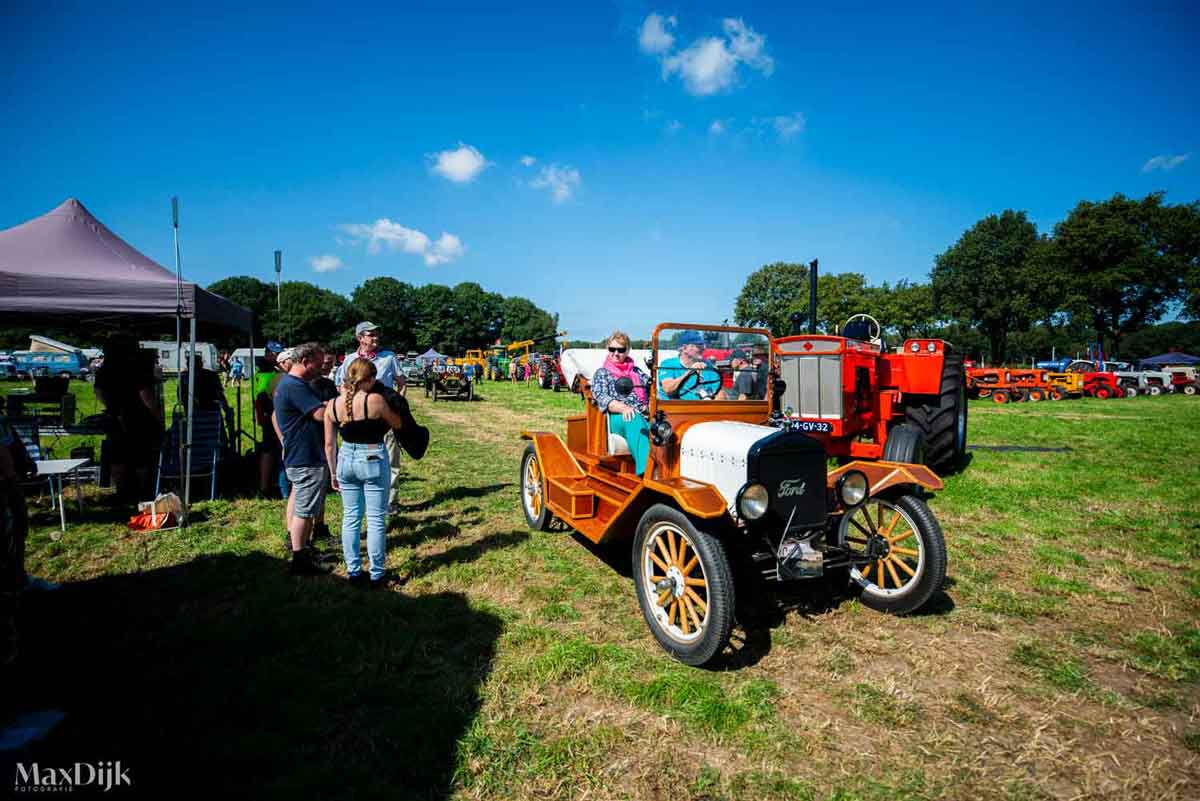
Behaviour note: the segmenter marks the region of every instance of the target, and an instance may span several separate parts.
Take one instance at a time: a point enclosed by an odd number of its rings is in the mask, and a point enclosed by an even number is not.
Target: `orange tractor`
[[[991,398],[995,403],[1002,404],[1026,400],[1035,402],[1047,399],[1060,400],[1068,396],[1068,391],[1064,389],[1065,384],[1055,384],[1047,370],[1018,368],[986,368],[975,367],[967,369],[967,384],[969,393],[974,397],[983,398]]]
[[[798,333],[803,318],[793,314],[793,335],[773,340],[783,390],[779,393],[778,410],[801,430],[821,442],[829,455],[842,459],[871,459],[924,464],[940,472],[954,468],[966,453],[967,407],[963,357],[945,340],[913,337],[892,351],[886,346],[879,322],[865,313],[852,316],[844,325],[840,336],[816,335],[816,260],[810,264],[809,334]]]

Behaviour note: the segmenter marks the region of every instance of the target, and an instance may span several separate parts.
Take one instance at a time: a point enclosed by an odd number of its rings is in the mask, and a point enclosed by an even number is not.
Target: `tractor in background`
[[[879,322],[865,313],[852,316],[844,325],[840,336],[816,335],[816,290],[818,262],[810,263],[809,333],[800,333],[802,314],[792,315],[793,335],[774,340],[772,345],[783,389],[778,391],[777,410],[803,432],[820,441],[828,454],[841,460],[862,459],[924,464],[941,473],[960,465],[967,448],[967,399],[963,355],[942,339],[912,337],[893,350],[886,347]]]

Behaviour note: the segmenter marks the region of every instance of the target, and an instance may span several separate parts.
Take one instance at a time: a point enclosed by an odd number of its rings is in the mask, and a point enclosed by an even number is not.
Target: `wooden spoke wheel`
[[[728,643],[733,620],[734,588],[731,570],[724,548],[716,538],[696,528],[690,519],[674,508],[660,504],[650,507],[642,517],[634,543],[633,569],[639,602],[650,630],[663,648],[675,658],[688,665],[700,665],[712,660]]]
[[[928,506],[916,496],[905,495],[890,499],[874,497],[844,515],[839,525],[839,541],[856,557],[859,565],[850,569],[850,580],[860,588],[862,604],[879,611],[902,614],[919,610],[943,586],[946,572],[946,550],[940,527]]]
[[[521,477],[520,481],[522,505],[528,525],[533,529],[544,531],[549,528],[552,516],[545,504],[545,479],[534,447],[531,443],[526,449],[521,462]]]

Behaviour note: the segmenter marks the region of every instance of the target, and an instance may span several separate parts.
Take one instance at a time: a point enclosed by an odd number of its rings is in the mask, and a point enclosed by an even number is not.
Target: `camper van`
[[[79,351],[69,352],[41,351],[16,351],[12,355],[16,376],[22,379],[43,376],[60,376],[74,378],[86,377],[89,373],[88,362]]]
[[[188,344],[184,343],[177,353],[177,343],[173,341],[140,341],[140,348],[155,351],[157,356],[157,364],[165,375],[177,374],[187,368],[188,360]],[[204,369],[218,371],[218,352],[216,346],[210,343],[199,342],[195,344],[197,360]],[[176,360],[182,361],[182,370]]]

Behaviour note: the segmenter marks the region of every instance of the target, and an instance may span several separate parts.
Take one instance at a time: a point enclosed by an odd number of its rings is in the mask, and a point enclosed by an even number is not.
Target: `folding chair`
[[[40,434],[40,420],[35,417],[23,417],[21,418],[10,418],[10,424],[15,434],[20,437],[31,460],[36,461],[53,458],[51,448],[42,448]],[[40,491],[43,486],[49,488],[51,503],[51,511],[55,510],[59,501],[54,485],[50,478],[45,476],[37,476],[30,480],[21,482],[22,488],[29,489],[36,488]]]
[[[193,479],[206,476],[210,477],[210,500],[215,499],[218,466],[223,445],[224,435],[220,409],[214,410],[195,410],[193,417],[191,475]],[[181,440],[186,440],[186,416],[176,412],[160,451],[156,480],[155,495],[160,494],[163,479],[178,481],[182,487],[185,467],[179,464]]]

